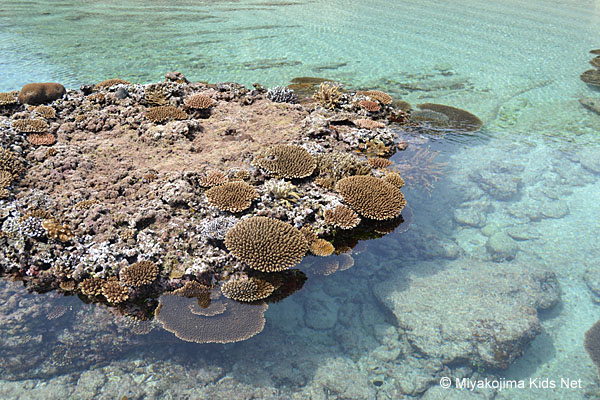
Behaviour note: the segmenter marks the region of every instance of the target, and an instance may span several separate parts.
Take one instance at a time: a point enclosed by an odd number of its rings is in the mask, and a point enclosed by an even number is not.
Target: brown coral
[[[147,110],[145,114],[147,119],[154,123],[161,123],[168,120],[179,120],[186,119],[188,116],[186,112],[174,106],[164,106],[152,107]]]
[[[1,93],[0,94],[0,106],[10,105],[18,103],[17,102],[16,97],[11,93],[7,92],[3,92]]]
[[[324,213],[324,219],[326,224],[343,229],[353,229],[359,224],[361,220],[357,213],[350,208],[344,205],[340,205],[332,209],[326,209]]]
[[[231,170],[230,173],[231,179],[237,181],[250,179],[251,176],[249,171],[247,170],[241,169],[243,170]]]
[[[243,211],[250,207],[253,200],[259,197],[254,187],[243,181],[235,181],[222,184],[211,188],[206,191],[206,194],[209,204],[216,207],[222,211],[227,211],[235,213]]]
[[[237,278],[231,279],[222,284],[221,289],[224,296],[233,300],[247,302],[252,302],[264,299],[265,298],[272,294],[275,288],[272,284],[262,279],[251,277],[245,277],[241,278]]]
[[[56,142],[56,137],[55,135],[50,133],[46,133],[42,134],[32,133],[27,136],[27,141],[33,145],[36,146],[50,146],[55,144]]]
[[[213,100],[208,96],[201,94],[194,94],[186,99],[184,103],[188,107],[192,109],[198,109],[202,110],[210,108],[213,104]]]
[[[417,105],[422,110],[431,110],[445,115],[448,119],[449,127],[460,131],[471,132],[477,131],[482,127],[483,123],[477,116],[467,111],[457,108],[439,104],[427,103]]]
[[[370,119],[359,119],[352,121],[358,128],[372,130],[380,129],[385,127],[385,124],[379,121],[377,121]]]
[[[593,70],[588,70],[584,72],[580,75],[581,80],[586,83],[593,86],[600,86],[600,70],[596,69],[591,69]]]
[[[357,92],[357,95],[362,95],[370,97],[372,99],[376,100],[385,105],[388,105],[392,103],[392,98],[386,93],[381,91],[375,90],[369,90],[367,91],[361,91]]]
[[[5,188],[11,185],[14,178],[13,179],[13,174],[7,171],[1,170],[0,171],[0,188]]]
[[[341,97],[340,86],[332,82],[322,82],[319,86],[318,90],[313,94],[313,99],[318,103],[324,107],[330,109],[335,109],[339,104]]]
[[[295,145],[276,145],[263,154],[254,159],[254,163],[267,171],[269,174],[286,178],[304,178],[310,176],[315,169],[317,164],[315,159],[305,148]]]
[[[156,311],[155,317],[162,325],[164,329],[173,333],[180,339],[191,342],[202,343],[231,343],[245,340],[261,332],[265,325],[264,313],[268,307],[266,304],[255,304],[241,303],[229,300],[225,301],[223,311],[211,316],[206,316],[201,313],[207,311],[200,308],[195,299],[183,297],[173,294],[166,294],[161,297],[159,306]]]
[[[330,177],[317,177],[314,181],[314,183],[318,186],[331,190],[335,187],[336,180]]]
[[[326,175],[336,181],[346,176],[359,175],[365,175],[370,173],[372,169],[370,165],[363,159],[355,156],[349,153],[341,152],[331,152],[317,155],[318,163],[318,169],[322,175]]]
[[[178,295],[191,298],[192,297],[197,297],[202,296],[209,293],[209,287],[203,285],[196,281],[187,281],[182,287],[172,292]]]
[[[102,103],[105,101],[105,97],[104,93],[93,93],[88,96],[87,95],[87,99],[93,102]]]
[[[371,176],[352,176],[341,179],[336,185],[336,189],[342,196],[345,202],[347,203],[362,216],[376,220],[383,220],[395,218],[401,213],[402,209],[406,204],[403,194],[397,187],[381,179]]]
[[[584,339],[584,347],[589,356],[592,360],[596,366],[596,367],[600,369],[600,321],[598,321],[588,330],[586,331]]]
[[[311,244],[319,238],[312,228],[308,225],[304,225],[300,230],[300,231],[304,236],[309,246]]]
[[[390,183],[399,188],[401,188],[405,185],[405,181],[404,180],[398,173],[394,172],[389,172],[391,173],[386,174],[384,178],[383,178],[385,181]]]
[[[372,157],[367,160],[368,162],[373,168],[378,169],[383,169],[388,167],[392,165],[394,163],[388,159],[380,157]]]
[[[299,230],[288,224],[273,218],[258,216],[240,221],[225,234],[225,246],[239,259],[252,268],[265,272],[281,271],[289,268],[300,262],[306,253],[308,245],[304,236]]]
[[[39,104],[48,103],[61,98],[66,94],[66,90],[62,84],[51,82],[44,83],[32,83],[24,85],[19,93],[18,98],[19,103],[32,105]]]
[[[135,287],[139,287],[144,285],[151,284],[157,277],[159,270],[158,266],[152,261],[143,260],[122,268],[119,273],[119,278],[124,284]]]
[[[157,88],[153,90],[149,89],[145,91],[145,98],[148,104],[154,106],[164,106],[169,104],[168,96],[165,90],[161,88]]]
[[[309,248],[312,254],[324,257],[333,254],[335,248],[330,242],[323,239],[317,239],[310,244]]]
[[[358,102],[358,105],[362,108],[370,112],[375,112],[379,111],[381,107],[380,106],[378,102],[367,100],[362,100]]]
[[[50,119],[54,118],[56,114],[55,110],[53,107],[42,105],[40,105],[33,108],[32,107],[32,111],[42,116],[43,118]]]
[[[73,234],[69,227],[61,224],[53,218],[49,218],[42,221],[42,226],[46,231],[47,236],[51,239],[57,239],[62,242],[66,242],[72,239]]]
[[[111,303],[116,304],[121,303],[125,301],[129,298],[129,289],[121,284],[116,280],[109,280],[102,283],[102,293],[107,300]]]
[[[102,286],[104,281],[102,279],[93,277],[94,278],[88,278],[83,280],[79,285],[82,294],[89,296],[98,296],[102,294]]]
[[[99,203],[99,201],[94,199],[90,199],[86,200],[83,200],[74,205],[74,208],[80,210],[89,209],[93,206]]]
[[[37,118],[35,119],[22,119],[13,121],[11,127],[16,131],[22,133],[43,133],[48,131],[48,125],[45,120]]]
[[[131,83],[127,81],[122,79],[108,79],[96,84],[94,87],[96,89],[108,88],[115,85],[120,84],[129,84]]]
[[[6,171],[12,174],[13,178],[15,178],[22,174],[25,170],[22,162],[17,154],[3,148],[0,148],[0,171]]]
[[[600,56],[596,56],[598,57],[593,58],[590,62],[591,65],[598,69],[600,69]]]
[[[227,176],[223,173],[219,171],[210,171],[203,176],[198,179],[198,184],[203,187],[211,187],[223,184],[227,182],[228,180]]]

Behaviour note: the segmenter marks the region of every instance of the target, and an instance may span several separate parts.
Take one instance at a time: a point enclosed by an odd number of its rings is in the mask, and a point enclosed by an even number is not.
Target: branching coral
[[[108,88],[115,85],[121,84],[125,84],[127,85],[131,83],[127,81],[122,79],[109,79],[98,83],[93,87],[96,89],[103,89]]]
[[[398,172],[406,181],[411,186],[420,186],[431,192],[434,187],[434,182],[438,181],[444,173],[444,169],[448,163],[435,163],[434,160],[440,152],[433,152],[428,149],[423,147],[418,149],[411,157],[405,160],[398,161],[395,168]]]
[[[82,294],[89,296],[98,296],[102,294],[102,285],[104,281],[99,278],[91,277],[93,278],[88,278],[83,280],[79,285]]]
[[[80,210],[89,209],[93,206],[100,203],[99,202],[99,201],[95,199],[89,199],[87,200],[83,200],[74,205],[74,208]]]
[[[129,289],[121,284],[118,280],[114,279],[109,280],[102,282],[102,293],[109,303],[117,304],[126,301],[129,297]]]
[[[48,125],[44,119],[24,119],[16,120],[12,122],[12,128],[16,131],[22,133],[45,133],[48,129]]]
[[[47,119],[51,119],[55,117],[56,113],[55,109],[53,107],[42,105],[40,105],[33,108],[32,107],[32,111],[40,115],[44,118]]]
[[[155,87],[153,88],[148,88],[145,92],[145,98],[148,104],[154,106],[165,106],[169,104],[168,96],[169,98],[168,92],[164,88],[160,87]]]
[[[301,194],[295,191],[296,187],[290,183],[285,181],[277,180],[272,180],[265,185],[269,194],[281,202],[285,206],[289,208],[300,200]]]
[[[296,145],[276,145],[257,157],[253,160],[254,164],[264,169],[270,174],[274,176],[278,176],[284,178],[304,178],[310,176],[316,168],[317,163],[313,156],[304,148]]]
[[[70,228],[66,225],[61,224],[53,218],[49,218],[42,221],[42,226],[46,231],[47,236],[51,239],[57,239],[63,242],[67,242],[73,238],[73,234]]]
[[[295,93],[292,89],[280,86],[276,86],[276,87],[269,89],[266,94],[266,98],[274,102],[281,103],[285,102],[286,103],[297,103],[298,99]]]
[[[243,211],[250,207],[254,199],[258,198],[258,194],[254,188],[246,182],[240,181],[236,181],[232,182],[228,182],[211,188],[206,191],[206,194],[209,204],[216,207],[222,211],[227,211],[235,213]]]
[[[301,227],[300,231],[304,236],[309,246],[315,241],[318,239],[318,236],[310,226],[311,225],[306,225]]]
[[[326,108],[331,109],[335,109],[339,104],[342,95],[341,91],[341,86],[332,82],[322,82],[319,87],[317,91],[314,93],[313,98],[317,103]]]
[[[275,288],[272,284],[262,279],[251,277],[245,277],[241,278],[234,278],[229,280],[222,284],[221,289],[224,296],[233,300],[245,302],[252,302],[264,299],[265,298],[272,294]]]
[[[406,202],[402,193],[397,187],[381,179],[370,176],[352,176],[340,180],[336,185],[336,189],[342,196],[345,202],[347,203],[362,216],[376,220],[383,220],[395,218],[400,214]]]
[[[127,285],[135,287],[151,284],[157,277],[159,270],[158,266],[154,262],[150,261],[144,260],[125,267],[120,270],[119,275],[120,281]]]
[[[306,253],[308,245],[304,236],[299,230],[288,224],[276,219],[258,216],[242,220],[226,233],[225,245],[236,257],[252,268],[265,272],[281,271],[289,268],[300,262]]]
[[[368,163],[374,168],[379,169],[383,169],[388,167],[392,165],[394,163],[388,159],[380,157],[373,157],[368,159]]]
[[[326,209],[324,212],[324,219],[326,224],[343,229],[353,229],[359,224],[361,220],[357,213],[350,208],[344,205],[340,205],[332,209]]]
[[[164,122],[168,120],[179,120],[186,119],[188,116],[186,112],[176,107],[167,105],[168,106],[161,106],[149,108],[146,112],[145,115],[147,119],[154,123],[160,123]]]

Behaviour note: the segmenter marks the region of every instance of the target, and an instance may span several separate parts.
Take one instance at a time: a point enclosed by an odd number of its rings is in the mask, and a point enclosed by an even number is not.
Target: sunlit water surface
[[[0,91],[17,89],[31,81],[58,81],[71,88],[115,77],[143,83],[161,80],[166,71],[181,71],[191,80],[260,83],[268,87],[288,84],[293,77],[317,76],[339,81],[353,88],[377,88],[413,104],[435,102],[468,109],[484,120],[484,127],[477,135],[430,138],[430,150],[440,152],[434,161],[446,164],[445,173],[430,192],[416,185],[403,190],[414,214],[411,229],[368,242],[353,268],[327,276],[310,278],[301,291],[268,309],[266,330],[248,341],[227,345],[196,345],[184,343],[157,329],[146,335],[136,335],[105,308],[52,294],[27,295],[18,283],[3,282],[5,297],[24,311],[3,316],[11,328],[3,331],[8,350],[17,341],[56,346],[49,360],[2,351],[2,356],[19,358],[23,369],[0,372],[0,398],[230,398],[397,399],[404,395],[464,398],[465,392],[445,392],[437,385],[445,370],[441,359],[420,354],[406,339],[404,328],[376,296],[381,284],[405,276],[434,275],[457,265],[513,265],[517,271],[535,268],[556,273],[562,292],[560,305],[540,313],[542,331],[506,371],[489,371],[465,361],[463,373],[514,379],[546,378],[560,383],[561,378],[582,379],[582,388],[550,390],[531,388],[500,390],[495,398],[598,398],[599,388],[596,370],[583,348],[583,334],[600,316],[582,276],[600,264],[599,229],[600,214],[597,160],[600,156],[600,116],[584,109],[577,99],[600,95],[578,79],[581,72],[589,68],[589,50],[600,47],[600,2],[589,0],[570,0],[346,1],[178,1],[3,1],[0,7]],[[496,179],[516,182],[514,195],[506,199],[486,189],[480,171]],[[489,239],[498,233],[511,233],[511,261],[497,261]],[[440,298],[436,307],[458,307],[461,293],[455,298]],[[493,390],[477,390],[478,398],[491,398]],[[459,210],[476,210],[468,223]],[[409,151],[393,156],[396,162],[411,156]],[[398,297],[410,285],[397,285]],[[80,321],[90,321],[91,330]]]

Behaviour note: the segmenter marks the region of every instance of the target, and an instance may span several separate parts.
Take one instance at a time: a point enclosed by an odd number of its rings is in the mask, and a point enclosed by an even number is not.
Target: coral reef
[[[143,261],[139,261],[131,265],[122,268],[119,273],[119,278],[122,283],[134,287],[138,287],[150,284],[155,281],[158,275],[159,269],[155,262],[145,260]]]
[[[58,83],[30,83],[23,86],[18,96],[18,102],[22,104],[36,105],[41,104],[48,103],[61,98],[66,94],[66,90],[64,86]]]
[[[359,107],[369,112],[375,112],[380,111],[381,107],[379,103],[375,101],[365,100],[360,100],[358,103]]]
[[[328,241],[320,238],[310,242],[309,249],[311,253],[317,256],[325,257],[331,255],[335,250],[334,246]]]
[[[406,202],[402,193],[397,187],[381,179],[371,176],[351,176],[339,180],[336,185],[336,189],[342,196],[344,200],[348,204],[361,215],[368,218],[376,220],[382,220],[391,219],[399,216]]]
[[[265,97],[269,100],[278,103],[297,103],[298,99],[294,91],[288,88],[280,86],[275,86],[277,87],[270,88],[267,92]]]
[[[390,172],[385,175],[383,179],[387,182],[390,183],[399,188],[401,188],[405,185],[405,181],[404,180],[398,173],[394,172]]]
[[[41,225],[46,231],[48,238],[53,239],[57,239],[62,242],[68,242],[73,238],[73,234],[71,230],[67,225],[61,224],[54,218],[50,218],[42,221]]]
[[[8,92],[0,92],[0,106],[5,106],[14,104],[18,103],[16,98],[12,93]]]
[[[48,125],[45,120],[41,119],[21,119],[19,120],[15,120],[12,124],[13,129],[18,132],[23,133],[44,133],[48,131]]]
[[[475,115],[467,111],[454,107],[443,105],[430,103],[418,104],[418,107],[422,110],[428,110],[440,113],[446,116],[448,119],[449,128],[460,131],[471,132],[475,132],[481,129],[483,122]]]
[[[274,292],[275,288],[272,284],[267,281],[253,277],[245,277],[241,278],[234,278],[227,281],[221,285],[221,291],[225,297],[233,300],[245,302],[252,302],[264,299],[270,296]]]
[[[198,184],[203,187],[211,187],[223,184],[227,182],[228,180],[227,176],[223,173],[219,171],[210,171],[198,179]]]
[[[251,268],[265,272],[281,271],[292,267],[300,262],[306,253],[307,249],[307,241],[301,232],[290,225],[273,218],[257,216],[242,220],[226,233],[225,243],[229,251]]]
[[[428,148],[420,148],[407,159],[400,160],[396,163],[395,168],[402,177],[407,181],[409,186],[418,186],[423,188],[430,192],[434,189],[434,182],[438,181],[444,173],[444,169],[447,163],[438,163],[433,161],[439,153],[430,151]]]
[[[378,169],[383,169],[393,165],[392,161],[388,159],[380,157],[372,157],[367,160],[368,162],[373,168]]]
[[[185,119],[189,116],[184,111],[176,107],[172,106],[159,106],[150,108],[146,111],[145,115],[147,119],[154,123],[161,123],[170,120],[180,120]]]
[[[118,280],[114,279],[112,280],[107,280],[102,283],[102,292],[103,296],[107,299],[109,303],[117,304],[126,301],[129,297],[129,289],[121,284]]]
[[[313,95],[313,99],[319,104],[324,107],[328,109],[335,109],[339,104],[342,96],[341,89],[341,85],[331,82],[321,82],[318,89]]]
[[[359,91],[355,94],[360,95],[361,95],[369,97],[374,100],[379,101],[381,104],[388,105],[392,103],[392,98],[386,93],[381,91],[375,90],[369,90],[367,91]]]
[[[54,108],[50,106],[40,105],[39,106],[33,107],[31,110],[46,119],[51,119],[55,118],[56,114],[56,112]]]
[[[185,106],[189,108],[194,109],[202,110],[210,108],[214,103],[212,99],[208,96],[201,94],[195,94],[185,99]]]
[[[80,283],[79,287],[82,294],[89,296],[100,296],[102,293],[102,286],[104,281],[99,278],[92,277],[85,279]]]
[[[206,196],[210,205],[217,207],[220,211],[228,211],[233,213],[237,213],[248,209],[251,205],[253,200],[257,199],[259,196],[255,189],[250,185],[242,181],[235,181],[233,182],[228,182],[211,188],[206,191]]]
[[[344,205],[340,205],[332,209],[326,209],[324,212],[324,219],[326,224],[343,229],[353,229],[359,224],[361,220],[357,213],[350,208]]]
[[[99,89],[104,89],[109,88],[113,86],[122,84],[124,85],[128,85],[131,83],[127,81],[122,79],[114,78],[116,79],[110,79],[102,81],[98,83],[94,86],[94,89],[98,90]]]
[[[591,69],[593,70],[588,70],[584,72],[580,75],[581,80],[587,84],[592,86],[596,86],[596,87],[600,86],[600,70],[596,69]]]
[[[305,148],[295,145],[277,145],[257,157],[252,162],[264,169],[270,174],[276,176],[286,178],[304,178],[310,176],[315,169],[317,164],[315,159]]]
[[[165,88],[161,87],[154,87],[152,88],[148,88],[145,92],[145,98],[147,103],[152,106],[165,106],[169,104],[169,94]]]
[[[38,134],[35,133],[27,135],[27,141],[33,145],[36,146],[50,146],[55,144],[56,142],[56,136],[50,133]]]
[[[347,176],[360,175],[367,175],[371,173],[371,167],[368,162],[360,158],[349,153],[337,152],[331,152],[317,155],[317,163],[320,174],[328,176],[336,181]]]

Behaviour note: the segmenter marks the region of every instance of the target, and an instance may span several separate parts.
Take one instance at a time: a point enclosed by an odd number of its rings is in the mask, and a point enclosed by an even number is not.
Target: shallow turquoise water
[[[430,148],[440,152],[435,161],[449,163],[431,194],[417,186],[404,191],[414,213],[412,229],[369,242],[353,268],[329,276],[311,278],[301,292],[268,309],[266,331],[245,342],[222,346],[184,344],[156,330],[142,340],[137,335],[118,343],[105,343],[93,332],[80,332],[73,325],[75,317],[47,319],[46,309],[26,316],[21,329],[31,330],[31,340],[61,340],[55,359],[84,360],[51,376],[36,374],[42,366],[26,364],[18,380],[0,382],[1,398],[116,398],[174,398],[208,396],[212,398],[315,398],[399,398],[403,395],[440,397],[441,361],[424,350],[416,351],[398,321],[378,300],[379,284],[431,274],[431,286],[441,270],[463,266],[509,264],[519,271],[536,268],[556,273],[562,292],[560,305],[540,313],[541,332],[518,360],[495,376],[510,379],[582,379],[582,388],[551,390],[534,388],[501,390],[495,398],[598,398],[599,390],[597,372],[583,348],[583,334],[600,316],[582,276],[600,263],[598,246],[600,182],[589,161],[600,157],[600,117],[582,108],[577,99],[600,96],[578,78],[588,68],[589,50],[599,47],[600,5],[594,1],[429,1],[389,2],[293,1],[4,1],[0,7],[0,91],[16,89],[31,81],[58,81],[72,88],[114,77],[144,83],[161,80],[167,70],[182,71],[190,80],[258,82],[266,86],[285,84],[297,76],[324,76],[355,88],[378,88],[411,103],[436,102],[468,109],[481,117],[486,126],[477,136],[434,138]],[[93,317],[105,322],[99,333],[116,332],[127,338],[131,336],[106,309],[51,295],[25,296],[15,282],[10,284],[25,308],[47,303],[68,308],[78,318]],[[517,232],[511,261],[494,260],[488,242],[496,233]],[[482,188],[480,171],[517,183],[515,195],[504,200]],[[455,308],[463,293],[457,290],[454,296],[439,301]],[[455,210],[476,210],[470,225]],[[480,398],[492,397],[491,390],[476,391]],[[73,332],[88,341],[73,342]],[[398,299],[407,287],[398,283]],[[397,163],[411,153],[395,155]],[[464,391],[447,395],[463,399]],[[63,355],[69,349],[81,357]],[[477,288],[461,287],[467,293]]]

